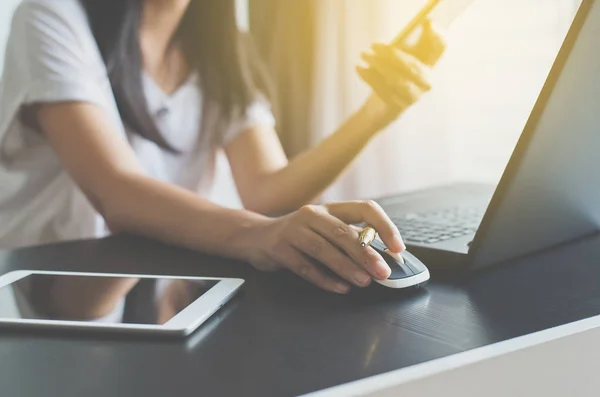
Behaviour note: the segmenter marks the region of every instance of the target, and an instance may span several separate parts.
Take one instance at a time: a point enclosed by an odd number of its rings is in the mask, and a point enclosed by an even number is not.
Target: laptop
[[[600,4],[594,0],[583,0],[544,86],[500,181],[497,186],[473,184],[455,184],[377,200],[401,231],[409,250],[434,270],[462,267],[473,269],[480,269],[598,233],[600,224],[600,42]]]

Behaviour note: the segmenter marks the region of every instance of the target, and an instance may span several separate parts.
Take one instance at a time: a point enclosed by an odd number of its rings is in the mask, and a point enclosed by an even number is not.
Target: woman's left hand
[[[377,129],[383,128],[416,102],[423,94],[431,89],[427,76],[429,69],[435,65],[445,50],[445,45],[443,39],[432,27],[428,20],[422,25],[422,31],[416,44],[410,45],[403,43],[397,46],[393,46],[382,44],[374,44],[371,52],[362,54],[362,59],[368,64],[368,68],[357,67],[357,71],[363,81],[370,85],[374,92],[369,98],[363,107],[363,111],[376,125]]]

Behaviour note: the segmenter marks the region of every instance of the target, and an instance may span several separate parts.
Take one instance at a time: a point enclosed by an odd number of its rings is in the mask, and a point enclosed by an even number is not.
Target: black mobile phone
[[[406,40],[415,30],[419,26],[428,18],[437,26],[446,28],[466,9],[475,1],[473,0],[427,0],[426,3],[415,16],[391,42],[392,45],[397,45]]]

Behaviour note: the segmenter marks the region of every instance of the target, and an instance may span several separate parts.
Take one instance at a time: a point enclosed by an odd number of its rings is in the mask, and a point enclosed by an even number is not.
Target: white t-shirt
[[[107,232],[106,225],[61,165],[59,159],[43,135],[22,123],[19,112],[23,105],[42,102],[79,101],[92,103],[102,108],[113,123],[117,132],[130,143],[147,175],[178,185],[203,195],[208,194],[213,181],[215,151],[205,148],[189,151],[201,137],[202,95],[197,84],[197,76],[193,75],[172,95],[165,94],[148,75],[143,74],[143,84],[149,111],[166,140],[175,147],[187,151],[181,155],[170,154],[151,142],[125,129],[119,115],[105,66],[89,25],[85,11],[78,0],[23,0],[15,12],[6,51],[4,72],[0,81],[0,249],[75,239],[105,236]],[[252,125],[274,125],[274,120],[268,104],[259,101],[251,106],[223,132],[225,144]]]

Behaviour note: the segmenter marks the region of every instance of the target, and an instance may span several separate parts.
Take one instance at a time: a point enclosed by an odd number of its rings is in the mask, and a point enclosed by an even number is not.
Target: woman
[[[267,99],[266,81],[248,44],[236,26],[234,0],[22,0],[13,19],[0,95],[0,247],[11,247],[106,235],[107,231],[134,233],[200,251],[246,261],[262,271],[286,268],[327,291],[347,293],[351,285],[366,287],[372,278],[385,279],[391,270],[373,250],[357,245],[357,232],[350,224],[366,222],[374,226],[387,246],[398,253],[405,248],[398,231],[378,205],[368,201],[311,205],[380,130],[397,117],[430,88],[423,74],[428,65],[433,65],[444,49],[439,38],[427,24],[417,46],[400,49],[379,45],[363,57],[370,67],[357,70],[377,92],[328,139],[288,162],[278,140]],[[245,210],[231,210],[215,205],[203,197],[210,187],[215,149],[225,150]],[[94,287],[120,297],[133,287],[131,280]],[[330,268],[337,277],[321,271],[317,263]],[[105,313],[111,303],[96,313]],[[275,218],[268,214],[288,214]],[[68,285],[59,290],[69,293]]]

